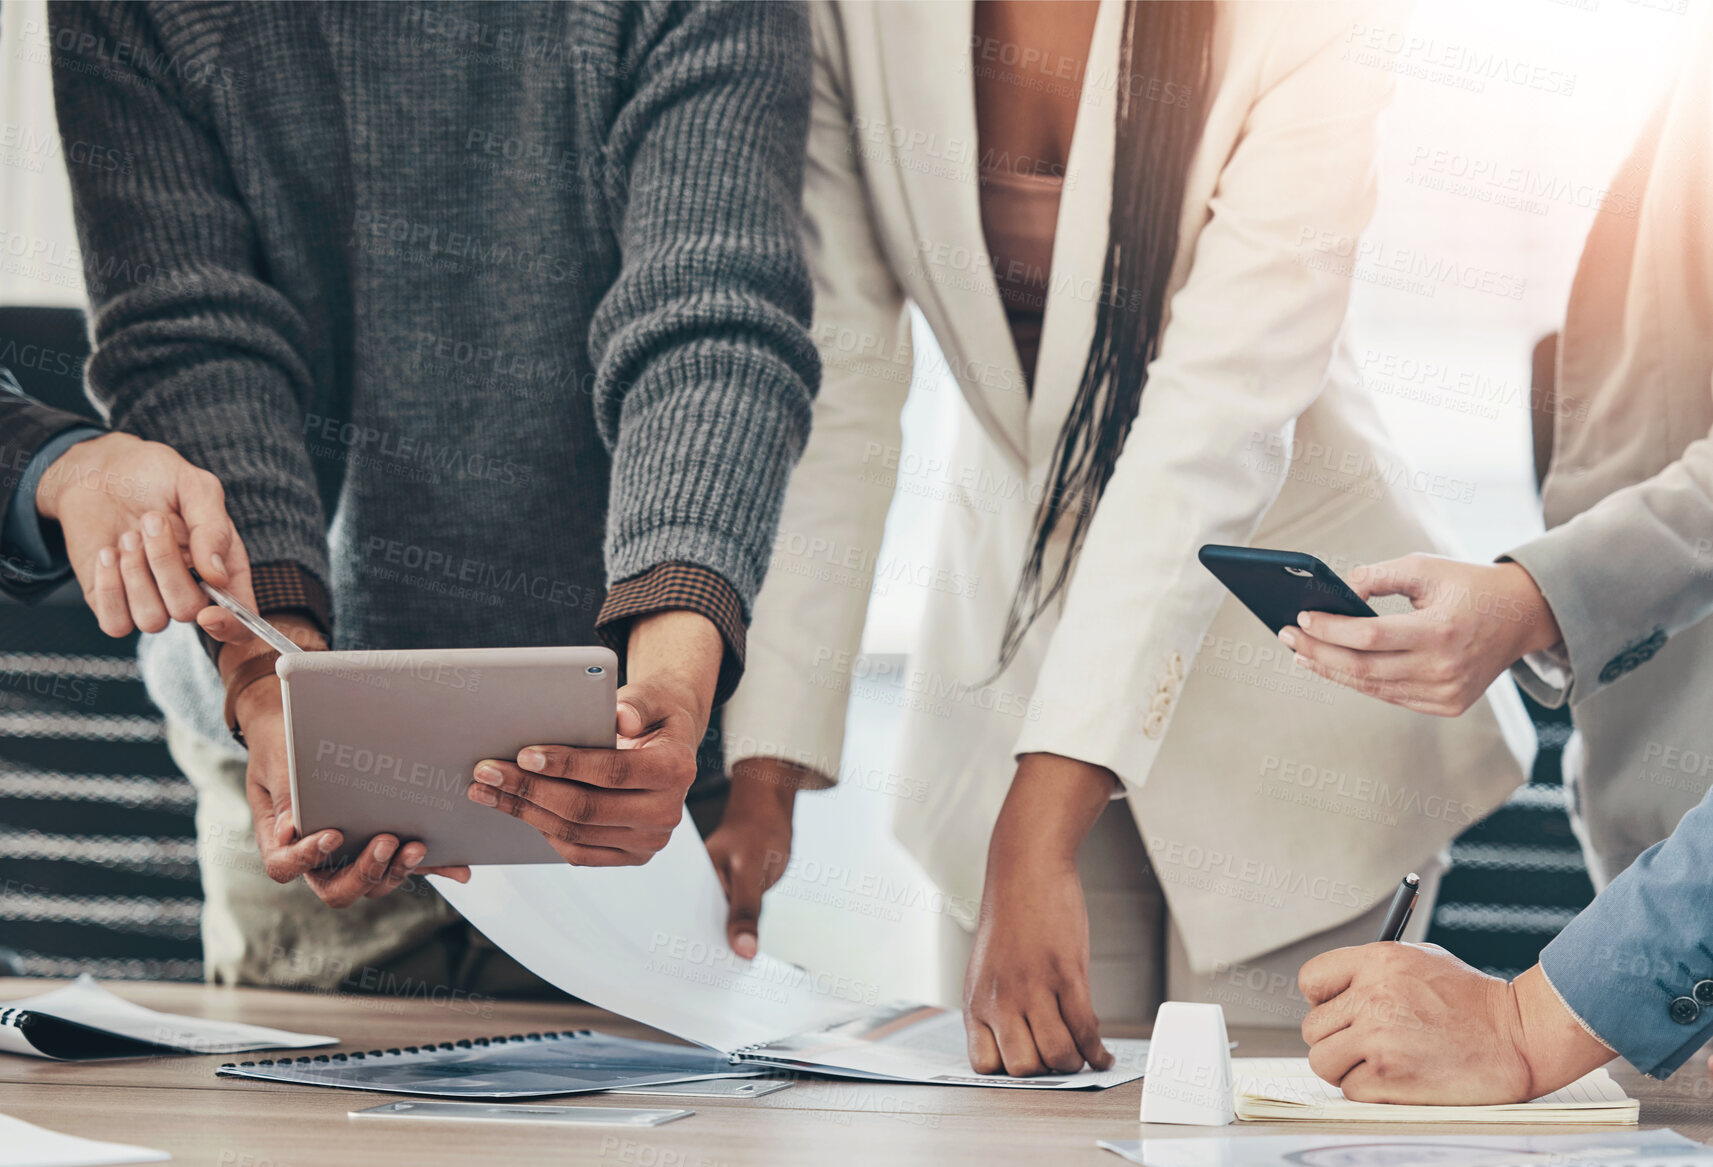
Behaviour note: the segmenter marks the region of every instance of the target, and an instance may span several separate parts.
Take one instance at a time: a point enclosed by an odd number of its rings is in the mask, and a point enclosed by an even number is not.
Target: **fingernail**
[[[159,536],[163,529],[163,522],[159,514],[151,512],[144,515],[142,522],[144,528],[148,535],[152,537]]]
[[[222,557],[217,553],[211,553],[210,559],[213,567],[221,574],[226,574],[227,570]]]
[[[1297,625],[1304,630],[1307,631],[1311,629],[1312,612],[1302,612],[1298,614]]]
[[[375,854],[377,859],[382,862],[389,862],[397,850],[397,841],[385,840],[377,845]]]
[[[121,535],[120,542],[121,548],[126,551],[135,551],[139,549],[141,540],[136,531],[126,531]]]
[[[741,933],[736,938],[734,944],[734,952],[739,956],[745,959],[752,959],[756,956],[758,949],[757,936],[747,933]]]
[[[482,785],[472,785],[468,791],[468,796],[474,801],[489,806],[498,806],[498,792],[488,786]]]
[[[1311,662],[1308,657],[1298,653],[1294,658],[1294,663],[1298,666],[1305,668],[1309,667]]]
[[[101,566],[106,567],[113,567],[116,562],[116,554],[112,548],[102,548],[97,555]]]
[[[503,780],[503,774],[497,766],[492,763],[484,761],[478,764],[474,772],[474,776],[477,781],[492,786],[499,786]]]
[[[402,858],[406,870],[413,870],[422,862],[425,857],[426,853],[425,849],[421,851],[414,851],[407,849],[406,855]]]
[[[334,832],[326,832],[321,835],[318,841],[318,848],[324,853],[330,853],[338,848],[340,841],[340,836]]]
[[[1280,640],[1289,648],[1294,650],[1297,646],[1297,639],[1295,631],[1291,628],[1287,627],[1280,630],[1278,635]]]
[[[524,750],[518,755],[517,762],[520,767],[534,771],[538,771],[546,765],[546,757],[539,749],[529,748]]]

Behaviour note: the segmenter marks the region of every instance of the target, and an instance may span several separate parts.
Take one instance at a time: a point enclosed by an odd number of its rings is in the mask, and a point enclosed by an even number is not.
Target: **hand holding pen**
[[[1420,877],[1412,872],[1403,877],[1386,917],[1378,938],[1380,942],[1395,942],[1400,941],[1418,900],[1420,888]]]

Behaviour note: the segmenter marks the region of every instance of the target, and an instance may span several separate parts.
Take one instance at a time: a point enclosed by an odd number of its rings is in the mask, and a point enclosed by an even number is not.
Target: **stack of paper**
[[[1339,1089],[1316,1076],[1305,1059],[1271,1058],[1233,1058],[1237,1118],[1244,1120],[1315,1121],[1444,1122],[1592,1124],[1636,1123],[1640,1107],[1600,1068],[1560,1090],[1525,1103],[1467,1106],[1425,1106],[1356,1102],[1348,1100]]]

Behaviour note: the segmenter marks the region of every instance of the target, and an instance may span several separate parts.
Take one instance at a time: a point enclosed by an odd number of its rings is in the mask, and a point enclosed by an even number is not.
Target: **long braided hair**
[[[1130,0],[1121,47],[1113,183],[1108,249],[1093,340],[1078,391],[1059,435],[1044,492],[1036,514],[1031,549],[1012,600],[1001,642],[999,669],[1008,666],[1040,612],[1065,589],[1091,521],[1137,415],[1150,363],[1158,353],[1168,284],[1175,257],[1187,171],[1202,130],[1214,9],[1213,0]],[[1048,547],[1061,522],[1070,522],[1068,551],[1049,583],[1044,578]]]

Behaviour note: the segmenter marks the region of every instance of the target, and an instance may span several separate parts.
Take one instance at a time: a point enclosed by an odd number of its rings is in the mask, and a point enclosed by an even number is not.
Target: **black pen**
[[[1412,871],[1403,878],[1392,902],[1378,940],[1383,942],[1400,940],[1416,903],[1419,893],[1420,877]]]

